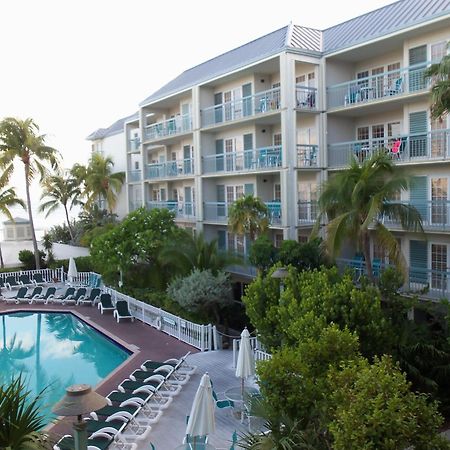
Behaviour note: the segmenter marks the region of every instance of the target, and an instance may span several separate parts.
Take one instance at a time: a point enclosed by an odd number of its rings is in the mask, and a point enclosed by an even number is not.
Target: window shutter
[[[422,63],[427,61],[427,48],[426,44],[421,46],[409,49],[409,64],[410,66]]]
[[[244,185],[244,194],[247,195],[254,195],[254,185],[251,183]]]
[[[223,111],[222,106],[223,100],[222,91],[218,93],[214,94],[214,105],[218,105],[215,109],[214,113],[215,115],[215,123],[219,123],[223,121]]]
[[[217,235],[218,233],[218,249],[222,251],[225,251],[226,249],[226,231],[224,230],[218,230]]]
[[[424,89],[426,85],[425,79],[423,73],[423,69],[425,64],[427,60],[427,47],[428,46],[425,45],[409,49],[409,66],[416,66],[409,70],[409,91],[411,92],[419,90]]]
[[[220,156],[216,156],[216,171],[223,171],[224,169],[224,155],[223,157],[224,149],[224,143],[223,139],[219,139],[215,141],[216,149],[216,155],[222,155]]]
[[[252,115],[252,98],[251,100],[252,92],[252,87],[251,83],[247,83],[249,84],[245,84],[242,86],[243,108],[243,115],[246,116]]]
[[[427,245],[426,241],[410,240],[410,282],[413,282],[427,284],[428,280],[427,274],[428,264],[428,256]]]
[[[253,135],[251,134],[244,134],[243,137],[244,159],[244,164],[246,169],[248,169],[252,167],[253,161]]]
[[[217,200],[218,204],[217,205],[217,213],[218,217],[224,217],[226,216],[225,197],[225,186],[223,185],[218,185],[216,186],[217,194]]]
[[[428,181],[426,176],[417,176],[411,178],[410,189],[410,204],[418,210],[421,215],[423,220],[427,222],[427,212],[428,188],[427,190]]]
[[[409,113],[409,132],[411,135],[409,139],[410,143],[409,147],[410,157],[427,156],[427,118],[428,114],[427,111],[418,111],[420,112]]]

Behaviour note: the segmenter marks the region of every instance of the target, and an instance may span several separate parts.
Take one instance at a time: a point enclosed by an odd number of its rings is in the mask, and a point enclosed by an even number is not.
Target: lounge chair
[[[140,387],[132,391],[128,391],[119,385],[117,389],[107,395],[109,400],[114,403],[120,403],[130,399],[158,409],[166,409],[170,405],[174,397],[162,395],[154,386],[146,386]]]
[[[7,276],[5,280],[5,287],[6,287],[10,290],[12,290],[13,287],[17,287],[21,285],[20,284],[16,279],[15,276]]]
[[[129,379],[125,379],[119,386],[126,390],[132,391],[136,389],[148,386],[152,386],[154,388],[163,395],[175,396],[179,393],[182,387],[181,384],[171,384],[167,377],[161,374],[151,374],[145,379],[137,379],[131,374]]]
[[[18,281],[20,285],[25,286],[30,286],[34,285],[34,284],[30,278],[29,275],[23,274],[19,276],[19,280]]]
[[[46,292],[44,293],[46,294],[41,294],[38,296],[30,300],[30,304],[37,303],[42,303],[47,304],[51,301],[52,301],[55,295],[56,291],[56,287],[52,286],[48,287]]]
[[[233,408],[234,406],[234,402],[231,400],[219,400],[215,391],[213,389],[212,394],[217,408],[221,409],[226,408]]]
[[[188,356],[192,353],[189,350],[183,357],[178,359],[176,358],[172,358],[168,359],[163,362],[159,362],[150,360],[145,361],[141,366],[141,370],[153,370],[158,367],[164,365],[173,365],[176,369],[182,373],[187,373],[191,375],[195,373],[197,366],[194,366],[186,364],[186,360]]]
[[[119,323],[121,319],[131,319],[132,322],[134,322],[134,316],[132,316],[129,310],[127,301],[122,300],[116,302],[116,308],[113,313],[113,316],[116,318],[118,323]]]
[[[75,294],[67,298],[63,301],[63,305],[65,303],[73,303],[77,305],[78,305],[81,300],[84,299],[87,291],[87,289],[83,287],[79,288],[78,288]]]
[[[96,288],[91,290],[89,296],[86,296],[86,288],[81,288],[77,291],[79,291],[83,289],[85,290],[85,293],[83,297],[78,299],[77,301],[77,305],[84,304],[88,304],[92,306],[95,304],[97,298],[99,297],[100,293],[100,289]]]
[[[67,300],[67,299],[72,298],[75,293],[75,288],[73,287],[68,287],[65,293],[54,297],[54,301],[57,303],[62,303]]]
[[[27,294],[28,288],[26,287],[20,287],[15,296],[11,297],[5,297],[6,302],[9,303],[20,303],[20,300],[25,298],[26,294]]]
[[[42,292],[43,288],[42,286],[35,286],[30,294],[25,295],[24,298],[24,299],[31,300],[40,296]]]
[[[114,436],[109,433],[99,432],[91,434],[88,438],[87,443],[87,450],[106,450],[112,442],[114,440]],[[75,444],[73,436],[69,435],[64,435],[53,447],[54,450],[75,450]]]
[[[133,372],[130,377],[131,379],[142,380],[147,378],[153,374],[158,374],[162,375],[172,384],[186,384],[190,377],[187,373],[179,373],[174,366],[168,365],[163,365],[156,368],[152,372],[145,370],[138,369]]]
[[[104,311],[114,311],[115,309],[114,304],[113,306],[111,295],[106,293],[104,293],[100,295],[100,297],[98,305],[98,309],[100,309],[102,315]]]
[[[43,275],[40,273],[35,273],[32,278],[31,281],[36,285],[45,284],[49,283],[48,281],[44,279]]]

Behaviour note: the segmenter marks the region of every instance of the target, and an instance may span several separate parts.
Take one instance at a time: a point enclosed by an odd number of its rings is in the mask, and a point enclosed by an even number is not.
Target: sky
[[[65,167],[71,167],[75,163],[86,163],[90,153],[90,143],[84,138],[96,129],[109,126],[115,121],[136,111],[141,101],[186,69],[286,25],[290,22],[309,27],[323,29],[391,3],[391,0],[318,0],[313,2],[233,0],[221,2],[210,0],[176,0],[166,1],[144,0],[2,0],[0,4],[0,41],[1,45],[0,96],[0,119],[11,116],[22,118],[32,117],[47,137],[47,143],[61,151]],[[15,177],[19,193],[23,192],[22,177]],[[46,224],[62,221],[60,215],[49,218]],[[33,195],[38,200],[38,188]]]

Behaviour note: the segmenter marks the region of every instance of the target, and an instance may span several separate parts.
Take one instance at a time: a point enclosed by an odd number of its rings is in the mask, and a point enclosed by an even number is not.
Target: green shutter
[[[217,172],[224,171],[224,154],[223,156],[224,150],[224,143],[223,139],[219,139],[215,141],[216,151],[216,155],[222,155],[220,156],[216,156],[216,170]]]
[[[410,204],[418,210],[422,217],[423,221],[427,221],[427,217],[428,185],[428,180],[426,176],[418,176],[414,177],[411,177],[410,188]]]
[[[427,273],[428,265],[428,259],[427,242],[425,241],[410,240],[410,282],[413,282],[426,284],[428,279]]]
[[[226,249],[226,231],[224,230],[218,230],[217,235],[218,233],[218,249],[222,251],[225,251]]]
[[[409,70],[409,91],[412,92],[426,88],[426,81],[424,75],[424,67],[427,60],[427,47],[428,46],[425,45],[409,49],[409,66],[416,66]]]
[[[409,138],[409,152],[411,158],[427,155],[427,125],[428,111],[418,111],[420,112],[409,113],[409,132],[411,136]]]
[[[253,183],[249,183],[244,185],[244,194],[247,195],[254,195],[254,185]]]
[[[226,215],[225,200],[225,186],[223,185],[218,185],[216,186],[217,194],[217,203],[218,201],[217,210],[217,216],[220,217],[225,217]]]
[[[246,169],[252,168],[253,162],[253,134],[244,134],[243,137],[244,159],[244,164]]]
[[[215,112],[215,123],[219,123],[223,122],[223,111],[222,106],[223,100],[222,91],[218,93],[214,94],[214,105],[218,105],[215,109],[214,114]]]
[[[252,115],[252,87],[251,83],[247,83],[249,84],[245,84],[242,86],[243,108],[243,114],[244,116],[248,116]]]

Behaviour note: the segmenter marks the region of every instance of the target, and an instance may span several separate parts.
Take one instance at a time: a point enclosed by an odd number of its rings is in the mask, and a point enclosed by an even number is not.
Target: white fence
[[[32,279],[34,274],[42,274],[43,278],[49,281],[64,281],[65,277],[64,271],[63,267],[56,269],[50,269],[30,270],[26,270],[11,272],[0,273],[0,280],[4,283],[7,277],[13,277],[18,282],[20,275],[28,275]]]
[[[268,360],[272,359],[272,355],[266,352],[259,341],[257,337],[250,337],[250,343],[253,350],[254,354],[255,361]],[[233,367],[235,368],[237,364],[237,361],[240,344],[241,339],[233,339]]]

